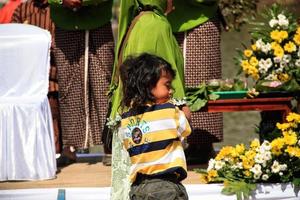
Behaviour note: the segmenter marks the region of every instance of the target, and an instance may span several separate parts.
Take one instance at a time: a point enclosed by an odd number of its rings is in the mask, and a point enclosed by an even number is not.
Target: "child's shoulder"
[[[122,117],[122,119],[135,116],[142,114],[148,113],[151,112],[158,111],[166,109],[177,109],[177,106],[171,102],[165,102],[167,103],[159,104],[155,104],[149,105],[142,107],[139,109],[129,109],[129,111],[123,113],[121,117]]]

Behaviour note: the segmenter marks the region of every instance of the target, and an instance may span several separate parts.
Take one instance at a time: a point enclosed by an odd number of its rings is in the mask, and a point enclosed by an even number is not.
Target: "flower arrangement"
[[[251,77],[255,82],[255,87],[258,91],[275,90],[282,90],[294,92],[300,90],[300,27],[297,23],[296,19],[291,12],[283,9],[278,4],[274,4],[261,15],[267,22],[261,22],[251,23],[256,26],[251,32],[252,40],[250,46],[244,45],[245,50],[239,50],[239,54],[236,59],[236,64],[241,67],[241,71],[248,77]]]
[[[256,183],[273,182],[292,182],[294,186],[300,186],[300,114],[290,113],[286,119],[287,123],[277,123],[277,128],[280,133],[278,136],[271,141],[264,140],[261,144],[258,139],[254,139],[248,148],[243,144],[239,144],[235,146],[227,146],[222,148],[215,158],[210,160],[206,171],[200,170],[196,170],[203,175],[204,181],[209,182],[224,182],[224,187],[221,193],[228,194],[236,194],[238,199],[248,198],[252,190],[256,189]]]

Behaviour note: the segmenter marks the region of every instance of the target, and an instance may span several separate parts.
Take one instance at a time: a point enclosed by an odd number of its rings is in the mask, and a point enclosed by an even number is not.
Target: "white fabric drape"
[[[252,193],[249,199],[252,200],[299,200],[299,191],[290,184],[261,184],[263,185],[258,185],[258,189]],[[0,190],[0,199],[7,200],[41,200],[39,199],[48,200],[58,200],[58,188],[44,188],[42,189],[29,189],[7,190]],[[236,200],[236,196],[234,195],[229,196],[220,194],[223,187],[223,184],[187,184],[183,186],[185,186],[190,200]],[[71,200],[109,200],[111,187],[99,187],[97,188],[63,188],[64,192],[64,198],[60,199]]]
[[[48,84],[48,78],[50,66],[50,53],[51,37],[49,32],[34,26],[21,24],[6,24],[0,26],[0,181],[11,180],[35,180],[50,179],[55,177],[56,169],[54,138],[50,106],[47,98]]]

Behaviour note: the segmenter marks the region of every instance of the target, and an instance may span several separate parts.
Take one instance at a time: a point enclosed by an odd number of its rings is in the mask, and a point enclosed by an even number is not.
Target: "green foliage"
[[[198,111],[205,106],[209,99],[210,100],[215,100],[219,98],[220,96],[213,92],[222,91],[236,91],[247,90],[247,85],[244,80],[243,80],[236,78],[234,79],[228,79],[224,80],[220,79],[214,79],[210,80],[207,84],[203,83],[196,87],[190,87],[186,88],[186,100],[189,107],[192,112],[194,112]]]
[[[222,194],[229,195],[233,195],[235,194],[237,198],[237,200],[248,199],[251,194],[252,191],[256,189],[256,184],[244,183],[246,182],[240,181],[227,181],[223,189],[222,190]]]
[[[248,23],[250,18],[254,18],[255,14],[256,16],[257,5],[259,1],[260,0],[220,0],[219,5],[219,7],[228,27],[235,30],[240,30],[241,26]]]
[[[186,97],[187,103],[191,111],[194,112],[199,110],[206,105],[207,102],[209,98],[208,93],[207,87],[206,86],[204,82],[197,87],[189,88],[186,89]]]
[[[293,183],[294,186],[299,187],[300,187],[300,178],[294,178],[292,183]]]

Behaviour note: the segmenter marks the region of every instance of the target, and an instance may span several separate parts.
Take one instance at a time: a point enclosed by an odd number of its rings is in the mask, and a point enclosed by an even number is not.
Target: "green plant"
[[[206,182],[224,182],[224,186],[222,193],[227,195],[236,194],[238,199],[248,198],[251,193],[256,187],[256,183],[273,182],[291,182],[296,186],[300,186],[300,122],[300,114],[291,113],[286,117],[287,122],[282,124],[278,123],[276,128],[282,133],[271,141],[264,140],[261,144],[257,138],[253,140],[248,148],[243,144],[239,144],[235,146],[227,146],[223,147],[215,158],[210,160],[207,171],[197,170],[204,175],[203,177]]]
[[[271,7],[264,10],[261,15],[263,19],[262,21],[254,22],[250,23],[255,27],[250,32],[252,37],[251,41],[252,45],[248,47],[244,45],[244,50],[238,50],[238,55],[236,58],[236,63],[240,68],[240,72],[243,72],[246,77],[249,77],[255,81],[255,87],[258,91],[279,90],[295,92],[300,90],[300,28],[297,24],[297,21],[293,14],[284,9],[277,4],[273,4]]]

